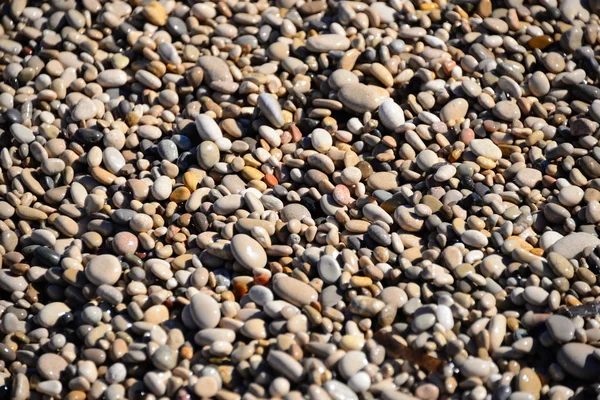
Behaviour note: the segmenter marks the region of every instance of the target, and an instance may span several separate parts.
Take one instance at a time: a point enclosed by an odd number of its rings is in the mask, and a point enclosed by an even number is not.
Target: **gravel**
[[[600,396],[600,285],[600,147],[599,0],[522,2],[517,0],[328,2],[317,0],[186,2],[171,1],[13,0],[2,5],[0,43],[0,399],[253,399],[257,398],[366,400],[447,399],[586,399]]]

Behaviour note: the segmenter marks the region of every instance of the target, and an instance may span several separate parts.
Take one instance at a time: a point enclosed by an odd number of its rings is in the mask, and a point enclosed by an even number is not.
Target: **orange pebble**
[[[277,179],[274,175],[270,174],[266,174],[264,178],[264,180],[269,187],[273,187],[277,185],[279,183]]]

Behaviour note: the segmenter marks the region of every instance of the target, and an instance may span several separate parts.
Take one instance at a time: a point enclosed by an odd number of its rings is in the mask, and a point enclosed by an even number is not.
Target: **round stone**
[[[135,253],[137,249],[138,245],[138,241],[137,237],[133,234],[129,232],[119,232],[114,236],[113,241],[113,247],[116,253],[123,255]]]
[[[230,246],[233,255],[236,261],[244,267],[252,270],[265,267],[267,263],[267,256],[265,251],[258,241],[257,241],[250,236],[245,234],[237,234],[232,238]]]
[[[555,341],[560,342],[568,342],[572,340],[575,334],[575,326],[572,321],[568,318],[564,316],[558,315],[551,315],[546,321],[546,326],[550,334]]]
[[[89,261],[85,268],[85,275],[90,282],[98,286],[105,284],[110,285],[114,285],[120,278],[122,271],[121,263],[119,261],[115,256],[106,254],[104,255],[96,256]]]
[[[46,379],[51,380],[56,380],[60,379],[63,371],[65,371],[69,364],[65,359],[57,354],[49,353],[45,353],[38,358],[37,365],[37,369],[40,374]]]
[[[203,293],[198,293],[191,297],[190,304],[185,308],[189,308],[191,318],[195,324],[201,329],[206,329],[215,328],[219,323],[221,317],[221,313],[219,305],[213,298]]]

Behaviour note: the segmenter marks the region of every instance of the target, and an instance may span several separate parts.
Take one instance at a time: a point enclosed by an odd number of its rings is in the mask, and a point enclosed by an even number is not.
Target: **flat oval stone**
[[[206,170],[210,170],[219,162],[220,158],[220,151],[218,147],[214,142],[209,140],[205,140],[198,146],[197,151],[197,160],[199,165]]]
[[[351,312],[357,315],[368,317],[372,317],[376,315],[385,307],[385,303],[378,299],[371,297],[360,295],[353,298],[350,304],[349,308]]]
[[[558,198],[561,204],[568,207],[572,207],[580,203],[584,196],[584,191],[579,187],[571,185],[561,189],[558,195]]]
[[[344,86],[338,93],[338,96],[343,105],[352,111],[363,115],[366,112],[372,112],[376,110],[386,98],[389,98],[389,92],[381,87],[370,85],[365,85],[361,83],[355,83]]]
[[[543,177],[541,171],[531,168],[524,168],[517,173],[515,177],[515,183],[521,187],[527,187],[532,188],[536,186],[540,182],[541,182]]]
[[[586,247],[595,247],[600,244],[600,240],[597,236],[584,232],[574,232],[556,241],[548,250],[556,252],[568,259],[572,259],[578,257]]]
[[[59,302],[53,302],[45,305],[36,315],[35,319],[38,324],[46,328],[50,328],[56,325],[59,319],[65,314],[71,311],[70,307],[68,307],[65,303]]]
[[[357,373],[362,369],[368,365],[368,361],[365,353],[361,351],[350,351],[339,360],[337,367],[339,372],[344,379],[348,379]]]
[[[217,199],[213,205],[213,211],[220,215],[226,216],[231,214],[240,209],[244,206],[245,202],[243,196],[238,194],[234,194],[226,196]]]
[[[117,69],[111,69],[100,72],[97,77],[96,80],[102,87],[106,88],[110,88],[119,87],[126,84],[127,80],[127,75],[125,71]]]
[[[280,350],[270,350],[266,360],[273,370],[283,375],[293,382],[299,382],[305,372],[301,364],[290,355]]]
[[[346,37],[341,35],[335,34],[323,34],[311,36],[307,39],[306,44],[307,49],[312,52],[323,53],[334,51],[343,51],[347,50],[350,46],[350,40]]]
[[[189,306],[190,315],[196,325],[201,329],[206,329],[215,328],[218,324],[221,318],[221,313],[219,305],[215,299],[203,293],[197,293],[191,298]]]
[[[471,140],[470,145],[471,150],[476,156],[480,156],[488,158],[492,160],[497,161],[502,158],[502,153],[499,147],[489,139],[485,138],[486,139],[475,139]]]
[[[4,269],[0,271],[0,289],[12,294],[14,292],[18,291],[23,292],[27,289],[28,283],[25,277],[12,274],[9,270]]]
[[[18,42],[11,40],[3,38],[4,39],[0,39],[0,51],[15,55],[18,55],[22,50],[22,45]]]
[[[515,119],[519,119],[521,116],[521,112],[518,106],[515,102],[506,100],[505,101],[501,101],[496,104],[493,109],[493,113],[496,117],[505,121],[511,121]]]
[[[98,110],[94,102],[91,99],[83,97],[85,98],[80,99],[75,106],[72,111],[72,116],[73,120],[78,122],[81,121],[85,121],[90,119],[96,116]]]
[[[358,400],[359,398],[348,386],[337,380],[333,379],[324,383],[323,387],[332,399],[337,400]],[[383,397],[384,400],[411,400],[413,399],[397,398],[391,398],[387,399]],[[397,392],[393,391],[396,393],[401,393]]]
[[[28,128],[23,125],[14,123],[10,127],[10,131],[15,140],[21,143],[29,144],[35,140],[35,136],[32,130]]]
[[[457,121],[462,119],[466,116],[469,106],[469,104],[467,100],[460,98],[449,101],[441,110],[440,113],[440,118],[442,122]]]
[[[335,283],[342,273],[341,268],[339,264],[332,255],[323,255],[319,260],[317,266],[317,270],[319,275],[324,282],[329,283]]]
[[[155,199],[160,201],[168,199],[172,192],[172,180],[169,176],[162,175],[155,180],[151,188],[150,188],[152,195]]]
[[[385,128],[393,131],[401,125],[405,123],[404,113],[401,107],[392,99],[387,98],[383,101],[379,107],[379,118]]]
[[[288,222],[293,219],[296,219],[300,221],[304,218],[311,218],[311,214],[307,208],[301,204],[294,203],[285,206],[280,212],[280,217],[283,222]]]
[[[196,117],[195,124],[201,139],[210,141],[215,142],[223,137],[222,131],[214,119],[207,115],[203,114],[200,114]]]
[[[572,321],[568,318],[564,316],[560,315],[551,315],[546,321],[546,326],[550,334],[555,341],[560,342],[568,342],[572,340],[575,334],[575,326]]]
[[[204,78],[207,83],[222,81],[229,82],[233,82],[233,78],[230,71],[229,67],[225,61],[219,57],[213,56],[203,56],[197,59],[197,64],[204,70]]]
[[[265,267],[267,263],[267,256],[265,250],[260,244],[260,243],[250,236],[245,234],[237,234],[232,238],[230,246],[233,255],[237,262],[246,268],[252,270]]]
[[[273,126],[280,128],[284,125],[285,122],[283,116],[281,107],[277,99],[271,94],[267,93],[263,93],[258,96],[258,105],[261,111]]]
[[[274,275],[272,279],[274,292],[281,298],[299,307],[310,304],[318,300],[318,293],[313,287],[297,279],[289,277],[283,273],[279,273]]]
[[[55,379],[59,379],[62,372],[68,367],[69,363],[62,357],[56,354],[50,353],[45,353],[38,359],[37,364],[37,369],[40,374],[45,378],[49,380]]]
[[[105,284],[110,285],[114,285],[120,278],[122,271],[121,263],[119,261],[114,255],[104,254],[95,257],[90,260],[86,266],[84,271],[86,276],[89,281],[98,286]]]
[[[557,360],[560,366],[569,374],[579,379],[594,380],[600,375],[600,361],[593,354],[596,348],[587,344],[581,343],[567,343],[557,352]]]
[[[342,69],[337,69],[329,76],[328,81],[329,86],[334,90],[337,91],[343,87],[350,84],[355,84],[359,83],[359,79],[355,74],[350,71]]]
[[[574,274],[574,268],[570,261],[557,252],[553,251],[553,252],[548,253],[547,258],[549,264],[553,272],[560,277],[565,277],[563,278],[569,279],[573,278]]]

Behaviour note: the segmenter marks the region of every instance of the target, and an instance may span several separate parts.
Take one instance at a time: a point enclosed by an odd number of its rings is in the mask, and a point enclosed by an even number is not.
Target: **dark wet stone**
[[[128,224],[129,222],[137,213],[136,211],[128,209],[117,209],[111,216],[111,218],[115,223],[123,225]]]
[[[193,146],[192,142],[189,137],[180,134],[176,134],[171,137],[171,141],[181,150],[188,150]]]
[[[178,37],[182,35],[186,35],[188,34],[188,30],[186,25],[184,21],[177,17],[170,16],[167,20],[167,29],[173,36]]]
[[[391,246],[391,238],[390,234],[385,231],[382,227],[378,225],[373,224],[368,227],[368,233],[372,240],[383,246]]]
[[[586,155],[579,160],[578,163],[586,176],[586,177],[591,178],[596,178],[600,177],[600,164],[592,157]]]
[[[95,144],[99,142],[103,139],[103,133],[97,130],[88,128],[79,128],[73,138],[76,141],[85,144]]]
[[[39,246],[34,250],[34,255],[38,261],[40,261],[43,265],[51,267],[58,266],[60,261],[61,257],[58,253],[48,248],[43,246]]]
[[[22,123],[22,116],[20,111],[16,109],[12,108],[5,111],[4,117],[9,124],[18,123]]]
[[[16,353],[3,343],[0,343],[0,360],[2,360],[6,362],[13,362],[16,358]]]
[[[582,100],[587,102],[591,102],[596,99],[600,99],[600,88],[590,85],[584,84],[574,85],[574,87],[569,92],[577,99]]]
[[[499,385],[497,389],[493,392],[492,399],[493,400],[508,400],[512,393],[511,387],[507,385]]]

